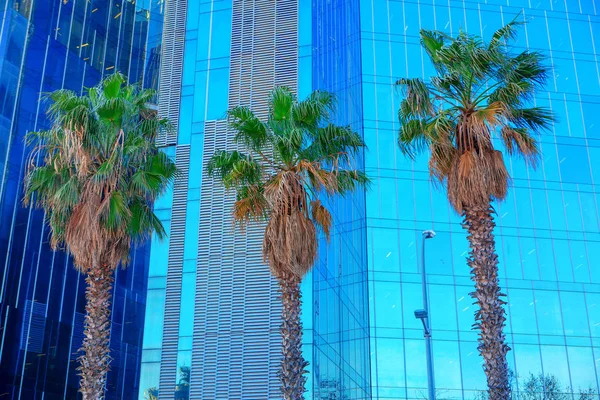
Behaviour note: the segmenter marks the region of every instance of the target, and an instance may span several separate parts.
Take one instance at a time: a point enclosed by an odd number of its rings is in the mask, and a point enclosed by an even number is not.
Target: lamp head
[[[432,230],[426,230],[422,232],[423,237],[426,239],[430,239],[435,237],[436,233]]]

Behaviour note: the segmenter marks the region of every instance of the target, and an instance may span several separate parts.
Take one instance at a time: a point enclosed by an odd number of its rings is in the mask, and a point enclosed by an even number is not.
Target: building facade
[[[277,374],[280,356],[280,307],[276,284],[262,260],[261,248],[263,225],[250,226],[243,232],[234,229],[231,219],[232,193],[225,193],[223,187],[206,176],[203,167],[216,149],[232,149],[232,133],[226,129],[225,113],[230,107],[248,105],[262,118],[266,118],[268,93],[276,85],[288,86],[302,98],[312,90],[313,26],[311,3],[303,0],[256,0],[211,1],[172,1],[166,8],[164,51],[159,110],[177,124],[177,133],[161,138],[166,151],[174,157],[183,173],[173,186],[172,191],[157,203],[156,211],[169,233],[169,239],[152,243],[140,391],[140,399],[157,393],[160,399],[196,398],[219,399],[275,399],[279,397]],[[348,231],[356,229],[355,242],[337,233],[329,254],[321,254],[318,266],[303,284],[304,302],[305,354],[310,363],[306,397],[333,398],[345,388],[355,398],[367,398],[369,390],[367,280],[363,199],[361,218],[356,211],[340,217],[339,224],[345,223]],[[347,293],[361,301],[353,305]],[[170,28],[174,33],[169,41],[166,33]]]
[[[392,84],[400,77],[430,77],[435,73],[419,42],[419,29],[437,29],[454,36],[461,30],[489,39],[495,30],[516,18],[528,23],[520,28],[514,52],[528,48],[542,52],[553,69],[544,91],[536,93],[534,104],[551,108],[558,118],[551,132],[538,136],[542,155],[538,169],[527,168],[522,159],[505,156],[513,181],[506,201],[495,205],[496,236],[502,289],[507,295],[507,340],[512,350],[508,355],[514,392],[524,392],[532,374],[555,378],[564,393],[592,390],[598,394],[600,316],[598,307],[600,284],[598,193],[600,138],[598,113],[594,111],[600,99],[598,48],[600,29],[597,2],[572,0],[402,1],[359,0],[364,135],[368,148],[364,166],[374,182],[366,197],[372,396],[379,399],[422,398],[427,386],[425,351],[421,322],[413,317],[413,310],[422,308],[419,262],[423,229],[434,229],[438,236],[427,241],[426,250],[436,387],[440,398],[474,398],[486,385],[477,348],[477,333],[472,330],[474,308],[469,294],[473,289],[465,259],[469,249],[460,216],[450,209],[444,192],[430,183],[426,154],[413,161],[401,155],[396,144],[398,128],[397,112],[400,99]]]
[[[24,138],[27,132],[50,128],[46,115],[47,103],[43,94],[62,88],[82,93],[88,87],[95,85],[103,76],[120,70],[130,81],[156,88],[158,84],[162,24],[163,0],[1,0],[0,5],[0,195],[0,394],[8,399],[55,399],[76,398],[78,389],[77,358],[83,335],[85,281],[63,251],[52,252],[49,246],[49,230],[44,226],[44,211],[24,207],[22,178],[27,166],[29,149],[25,144]],[[117,271],[112,310],[111,354],[113,358],[107,384],[107,399],[129,398],[129,393],[138,391],[149,251],[140,248],[133,255],[129,269]]]
[[[248,105],[264,116],[266,95],[273,85],[287,84],[302,98],[315,88],[334,92],[338,98],[336,122],[350,125],[362,134],[369,148],[357,163],[374,180],[369,190],[327,203],[336,215],[332,241],[322,244],[317,265],[303,283],[306,358],[310,361],[306,399],[422,399],[428,396],[423,328],[412,312],[422,307],[420,259],[423,229],[435,229],[437,236],[427,242],[426,254],[436,389],[439,399],[480,399],[486,383],[477,349],[477,333],[472,330],[474,308],[469,294],[473,289],[466,263],[468,245],[460,217],[449,206],[444,192],[430,183],[426,155],[413,161],[402,156],[397,147],[399,96],[393,84],[399,77],[430,77],[435,73],[419,43],[419,29],[436,29],[455,36],[461,29],[488,39],[495,30],[515,18],[526,21],[513,50],[533,49],[543,52],[553,69],[545,90],[536,94],[535,105],[550,107],[558,117],[552,131],[538,137],[543,156],[537,169],[528,168],[519,158],[506,158],[513,181],[507,200],[495,205],[502,290],[507,294],[509,358],[514,393],[524,394],[532,376],[554,380],[566,399],[584,392],[597,397],[600,350],[600,226],[597,181],[600,177],[600,119],[595,111],[600,101],[600,78],[597,45],[600,39],[600,18],[593,0],[397,0],[282,0],[274,1],[178,0],[167,9],[166,29],[178,30],[164,50],[169,56],[169,95],[161,89],[161,112],[177,122],[178,133],[161,139],[184,173],[156,208],[169,233],[169,240],[152,244],[140,393],[159,393],[161,398],[278,399],[276,375],[279,354],[277,289],[260,257],[261,227],[253,227],[243,234],[233,229],[229,216],[230,195],[203,174],[203,165],[214,150],[232,148],[223,115],[230,106]]]

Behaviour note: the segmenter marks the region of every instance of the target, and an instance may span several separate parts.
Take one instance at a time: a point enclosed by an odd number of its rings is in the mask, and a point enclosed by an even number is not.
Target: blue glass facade
[[[315,342],[312,367],[314,396],[306,398],[325,399],[371,399],[371,393],[368,292],[366,203],[365,190],[361,189],[344,197],[331,200],[323,199],[334,216],[334,228],[329,244],[325,239],[320,240],[320,257],[312,275],[314,304],[313,314]],[[356,131],[362,133],[364,129],[362,89],[362,71],[360,47],[360,25],[358,3],[314,0],[312,11],[313,54],[312,59],[312,88],[336,93],[337,103],[336,124],[349,125]],[[363,169],[365,160],[362,155],[355,160],[357,169]],[[305,307],[303,312],[311,312]]]
[[[419,43],[419,29],[436,29],[454,35],[461,29],[488,39],[494,30],[515,18],[527,21],[514,47],[516,51],[528,48],[543,51],[553,69],[545,91],[536,94],[535,105],[550,107],[559,118],[552,131],[538,137],[543,156],[538,170],[526,167],[521,159],[505,157],[513,182],[507,201],[496,205],[496,235],[503,292],[507,293],[509,364],[514,374],[513,389],[521,392],[530,374],[556,377],[563,392],[574,393],[591,388],[598,394],[600,264],[599,257],[598,181],[600,177],[599,118],[596,110],[600,96],[597,43],[600,38],[600,21],[593,1],[559,0],[554,1],[500,0],[476,1],[396,1],[362,0],[345,5],[346,10],[360,8],[360,21],[364,134],[368,147],[364,167],[375,182],[366,196],[372,395],[379,399],[423,398],[427,388],[425,356],[421,322],[413,317],[413,310],[422,308],[419,262],[422,230],[434,228],[438,235],[427,243],[426,254],[429,286],[436,384],[440,398],[473,398],[486,386],[472,326],[474,309],[469,294],[473,287],[465,260],[468,244],[458,216],[449,208],[444,192],[429,182],[426,154],[414,161],[402,156],[396,146],[398,123],[396,115],[400,99],[392,84],[400,77],[430,77],[435,73]]]
[[[239,104],[251,106],[260,116],[265,117],[267,95],[274,85],[290,86],[302,98],[311,91],[315,80],[332,80],[330,70],[323,79],[311,68],[314,63],[326,63],[313,50],[313,38],[318,36],[320,21],[314,21],[310,0],[219,1],[188,1],[185,8],[166,16],[165,26],[182,24],[181,15],[185,17],[185,43],[173,49],[183,53],[182,60],[173,59],[173,63],[182,62],[181,100],[163,107],[177,117],[178,130],[176,140],[167,137],[167,150],[184,171],[171,192],[158,202],[155,210],[170,233],[167,242],[152,241],[147,312],[139,398],[157,392],[160,398],[219,398],[277,399],[280,395],[276,374],[280,356],[280,308],[276,285],[261,257],[262,226],[253,226],[242,232],[232,230],[230,211],[231,200],[220,185],[205,177],[202,166],[215,149],[231,147],[232,140],[223,117],[227,109]],[[321,254],[319,263],[303,284],[304,301],[305,355],[310,364],[306,398],[369,398],[369,357],[364,192],[343,201],[355,205],[355,211],[337,216],[340,227],[335,233],[329,252]],[[360,131],[361,118],[357,111],[360,107],[346,110],[339,118],[356,117],[354,125]],[[359,89],[359,70],[352,70],[352,95]],[[342,211],[342,203],[330,205]],[[354,66],[361,68],[358,58]]]
[[[185,170],[185,175],[157,205],[157,212],[170,234],[168,242],[154,241],[152,248],[140,395],[154,387],[168,398],[278,398],[275,375],[278,359],[278,310],[275,288],[260,260],[260,228],[241,234],[231,231],[228,197],[202,174],[202,162],[216,148],[227,148],[229,139],[222,116],[228,107],[243,103],[263,112],[265,93],[286,74],[301,98],[315,88],[335,92],[340,102],[335,120],[362,132],[369,150],[356,162],[373,178],[371,189],[328,203],[335,213],[335,229],[330,243],[322,242],[318,263],[303,284],[304,302],[305,354],[310,363],[306,399],[425,399],[427,380],[422,324],[412,313],[422,307],[420,260],[422,230],[434,229],[438,236],[427,242],[426,255],[429,286],[436,385],[439,398],[474,399],[486,388],[473,325],[474,308],[469,294],[473,288],[465,258],[469,248],[459,217],[450,208],[444,192],[430,183],[426,154],[413,162],[400,154],[396,144],[400,98],[393,84],[399,77],[429,77],[435,72],[419,44],[419,29],[438,29],[454,36],[460,29],[489,38],[492,32],[516,17],[528,22],[521,30],[514,51],[530,48],[544,52],[553,68],[546,91],[537,93],[534,104],[550,107],[559,118],[552,131],[539,137],[543,160],[535,171],[516,158],[506,158],[513,182],[507,201],[495,205],[502,290],[507,294],[509,362],[513,375],[513,391],[520,392],[531,375],[553,376],[568,395],[590,389],[598,393],[598,361],[600,357],[600,227],[597,181],[600,177],[600,117],[594,112],[600,102],[600,76],[596,46],[600,39],[600,18],[592,0],[427,0],[411,1],[365,0],[259,1],[189,0],[185,15],[186,39],[179,47],[183,71],[177,109],[178,134],[167,150]],[[284,54],[297,62],[297,75],[275,63]],[[274,10],[288,16],[285,25],[273,15]]]
[[[22,177],[25,170],[28,150],[23,142],[26,132],[50,127],[45,115],[47,105],[42,94],[63,88],[78,92],[97,83],[104,75],[119,71],[126,75],[130,82],[139,82],[156,89],[160,56],[163,0],[79,0],[57,1],[35,0],[1,0],[0,5],[0,355],[0,394],[11,399],[52,399],[77,398],[78,379],[76,372],[78,351],[83,336],[84,300],[85,283],[64,252],[52,252],[48,246],[49,233],[43,222],[43,211],[23,207]],[[113,358],[107,384],[107,399],[131,398],[127,394],[138,389],[142,334],[146,296],[148,252],[142,247],[134,253],[129,268],[117,272],[112,309],[111,354]]]

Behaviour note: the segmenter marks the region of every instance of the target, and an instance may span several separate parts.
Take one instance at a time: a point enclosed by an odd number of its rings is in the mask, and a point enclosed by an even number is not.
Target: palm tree
[[[155,387],[151,387],[144,392],[144,400],[158,400],[158,389]]]
[[[535,167],[539,153],[535,134],[551,127],[553,120],[550,110],[530,105],[536,90],[542,88],[547,78],[548,69],[544,65],[544,57],[538,52],[526,51],[513,55],[506,43],[516,36],[517,22],[513,21],[495,32],[487,44],[481,39],[461,31],[455,39],[437,31],[421,30],[421,43],[430,58],[437,73],[429,82],[416,78],[398,80],[397,85],[402,89],[403,97],[398,115],[401,123],[398,142],[401,150],[412,157],[426,149],[430,150],[429,169],[433,179],[445,186],[449,200],[454,209],[463,216],[463,227],[469,232],[470,252],[467,260],[476,288],[471,295],[479,307],[475,315],[475,327],[479,329],[478,350],[482,356],[491,400],[508,399],[510,394],[506,356],[509,349],[504,340],[505,312],[498,276],[498,258],[495,252],[494,226],[492,200],[501,201],[506,197],[509,179],[502,152],[494,147],[500,143],[508,154],[522,156],[527,164]]]
[[[234,141],[245,151],[216,151],[206,166],[208,174],[219,179],[227,189],[234,189],[238,195],[233,207],[233,219],[243,225],[252,221],[267,221],[262,249],[265,262],[269,264],[271,273],[278,280],[282,303],[282,360],[279,376],[284,400],[295,400],[303,398],[307,362],[303,358],[301,349],[302,329],[300,318],[301,296],[299,284],[314,263],[317,255],[317,226],[329,238],[333,217],[317,196],[323,194],[329,196],[345,194],[367,184],[368,180],[364,173],[355,168],[356,156],[365,147],[362,138],[350,128],[328,122],[334,110],[334,99],[330,93],[315,91],[304,101],[298,101],[289,88],[277,87],[270,93],[268,119],[262,122],[248,107],[235,107],[228,112],[229,127],[235,132]]]
[[[168,121],[159,118],[148,105],[154,93],[132,85],[124,86],[125,80],[121,74],[113,74],[81,97],[69,90],[59,90],[48,95],[52,103],[48,112],[53,124],[50,130],[31,133],[29,141],[35,144],[28,173],[25,180],[26,189],[25,200],[43,208],[51,230],[51,245],[54,250],[64,246],[73,257],[76,268],[86,276],[86,311],[83,343],[79,359],[80,391],[86,400],[104,398],[105,381],[111,359],[109,354],[111,290],[116,266],[127,263],[132,245],[143,242],[154,232],[160,237],[166,236],[163,227],[153,212],[153,203],[174,177],[176,170],[174,163],[155,146],[155,139],[159,131],[168,128]]]
[[[191,375],[191,368],[188,366],[180,366],[179,369],[179,374],[180,376],[178,384],[176,385],[174,399],[177,400],[185,400],[189,399],[189,395]]]

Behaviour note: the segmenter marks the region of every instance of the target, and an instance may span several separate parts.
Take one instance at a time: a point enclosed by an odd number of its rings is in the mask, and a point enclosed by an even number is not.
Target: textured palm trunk
[[[471,269],[471,277],[475,284],[475,291],[471,294],[479,308],[475,315],[475,327],[479,329],[478,350],[484,361],[484,370],[487,380],[490,400],[506,400],[510,398],[510,389],[506,356],[509,349],[505,342],[504,328],[506,319],[504,307],[505,302],[499,286],[498,269],[498,258],[495,252],[495,242],[493,231],[495,224],[493,220],[491,207],[488,205],[484,207],[472,207],[465,210],[463,226],[469,233],[470,252],[468,259],[468,263]]]
[[[84,322],[84,340],[80,350],[83,354],[78,358],[80,364],[78,368],[80,376],[80,390],[84,400],[99,400],[104,399],[106,377],[111,359],[109,345],[110,333],[111,291],[114,278],[114,270],[110,265],[88,269],[86,280],[87,285],[86,294],[86,314]]]
[[[283,397],[284,400],[300,400],[304,398],[306,376],[306,368],[308,364],[303,357],[302,352],[302,327],[300,319],[301,305],[300,279],[291,274],[287,274],[279,279],[279,284],[282,302],[282,323],[280,331],[282,338],[282,355],[281,368],[279,375]]]

